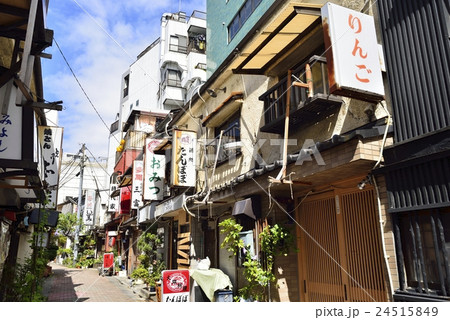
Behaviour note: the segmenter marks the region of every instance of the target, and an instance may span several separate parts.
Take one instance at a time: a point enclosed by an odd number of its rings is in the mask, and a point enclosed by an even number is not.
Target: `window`
[[[231,117],[225,122],[221,125],[215,128],[215,137],[213,141],[209,144],[210,159],[213,165],[215,160],[217,152],[217,147],[219,144],[220,134],[223,130],[217,161],[218,164],[228,161],[234,161],[237,155],[241,154],[241,147],[236,143],[241,141],[240,132],[240,110]]]
[[[404,272],[406,279],[403,279],[407,286],[404,290],[429,295],[450,296],[449,278],[450,262],[450,208],[443,209],[426,210],[409,213],[398,214],[398,229],[400,234],[396,238],[401,240],[401,248],[397,254],[399,261],[403,255],[402,261]]]
[[[183,36],[170,36],[169,51],[171,51],[183,53],[187,53],[187,37]]]
[[[177,70],[171,69],[167,69],[166,74],[165,84],[168,86],[179,87],[181,87],[181,72]]]
[[[139,105],[139,100],[138,101],[137,99],[135,104],[137,108]]]
[[[123,94],[123,98],[127,97],[129,92],[129,75],[125,76],[124,79]]]
[[[228,27],[229,41],[231,41],[235,36],[240,29],[261,2],[261,0],[247,0],[236,15],[231,22]]]

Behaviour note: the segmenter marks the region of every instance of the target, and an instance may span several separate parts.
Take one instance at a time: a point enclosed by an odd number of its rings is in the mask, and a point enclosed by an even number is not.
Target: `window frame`
[[[233,18],[228,25],[227,29],[228,33],[228,42],[230,43],[234,38],[245,23],[256,9],[262,1],[263,0],[246,0]],[[243,15],[246,9],[247,11],[248,9],[247,16],[243,16]]]

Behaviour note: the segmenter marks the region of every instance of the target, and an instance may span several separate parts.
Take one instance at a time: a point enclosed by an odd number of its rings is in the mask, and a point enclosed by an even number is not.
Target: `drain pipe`
[[[385,221],[383,220],[381,208],[381,202],[378,184],[376,181],[376,177],[372,175],[372,179],[374,186],[376,194],[378,210],[379,221],[381,237],[383,252],[389,284],[389,293],[391,297],[393,294],[393,286],[392,277],[389,266],[388,256],[386,250],[384,234],[384,229]],[[382,144],[380,150],[380,154],[379,158],[377,162],[374,166],[372,170],[376,169],[380,164],[382,159],[384,147],[386,142],[388,132],[391,121],[391,115],[384,104],[381,101],[380,104],[388,115],[385,132],[383,137]],[[395,246],[394,249],[395,252]]]

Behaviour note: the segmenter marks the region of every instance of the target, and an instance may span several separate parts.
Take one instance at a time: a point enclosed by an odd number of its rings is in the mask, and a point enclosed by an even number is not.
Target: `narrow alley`
[[[99,276],[97,269],[79,269],[69,268],[52,263],[52,275],[45,280],[43,291],[44,295],[48,297],[48,302],[141,302],[146,301],[138,295],[134,293],[130,287],[116,277],[104,276]]]

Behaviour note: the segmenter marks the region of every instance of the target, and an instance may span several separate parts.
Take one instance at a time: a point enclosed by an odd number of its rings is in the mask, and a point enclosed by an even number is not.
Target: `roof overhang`
[[[44,199],[45,199],[45,194],[42,188],[42,183],[38,171],[34,169],[26,169],[21,168],[17,169],[6,169],[3,173],[0,169],[0,207],[20,208],[27,203],[36,203]]]
[[[25,41],[28,24],[28,20],[31,6],[31,0],[0,0],[0,37],[15,39]],[[48,9],[48,0],[39,0],[36,13],[35,28],[34,27],[35,33],[33,41],[33,47],[32,52],[39,53],[51,44],[53,35],[53,31],[45,29],[47,9]]]
[[[236,59],[232,63],[231,67],[235,73],[256,74],[267,74],[279,63],[294,53],[310,35],[313,31],[321,27],[321,13],[320,9],[323,5],[313,4],[301,4],[294,2],[290,2],[261,30],[256,30],[255,35],[245,46],[239,49],[239,53]]]
[[[220,105],[201,121],[203,125],[209,127],[215,127],[221,124],[224,120],[230,116],[239,109],[243,102],[243,96],[244,98],[243,92],[232,92],[230,96],[225,99]]]

